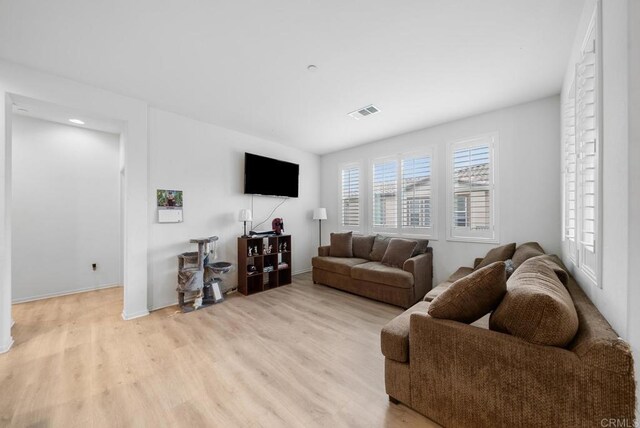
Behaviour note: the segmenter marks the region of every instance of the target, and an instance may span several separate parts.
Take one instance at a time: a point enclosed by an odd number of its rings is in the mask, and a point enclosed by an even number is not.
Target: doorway
[[[88,291],[122,286],[121,216],[120,151],[119,124],[93,118],[81,113],[22,97],[14,97],[12,124],[12,303],[20,303]]]

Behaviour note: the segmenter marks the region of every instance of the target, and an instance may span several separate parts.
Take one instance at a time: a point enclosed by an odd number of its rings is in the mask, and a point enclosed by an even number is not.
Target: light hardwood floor
[[[379,346],[380,327],[403,310],[311,283],[309,273],[294,277],[294,284],[251,296],[231,295],[221,304],[188,314],[176,313],[176,307],[155,311],[150,316],[127,322],[121,320],[122,288],[108,289],[22,304],[14,306],[14,346],[10,352],[0,356],[0,425],[33,427],[108,426],[311,427],[432,427],[437,425],[406,407],[389,403],[384,391],[383,360]]]

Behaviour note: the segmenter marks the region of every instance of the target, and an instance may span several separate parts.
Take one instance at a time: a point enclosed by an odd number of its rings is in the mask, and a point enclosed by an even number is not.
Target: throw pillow
[[[330,248],[329,255],[332,257],[353,257],[352,246],[352,232],[348,232],[344,233],[330,233]]]
[[[353,257],[359,258],[368,259],[372,249],[375,237],[376,236],[358,236],[354,235],[352,239],[353,239],[352,247],[353,249]]]
[[[418,255],[426,253],[428,248],[429,240],[427,239],[414,239],[417,243],[416,247],[413,252],[411,256],[412,257],[414,257]]]
[[[491,249],[485,256],[481,262],[475,267],[475,270],[480,269],[498,261],[505,261],[511,258],[515,252],[516,244],[512,243]]]
[[[542,255],[546,254],[545,253],[541,246],[536,242],[529,242],[519,245],[512,258],[514,265],[515,270],[523,263],[530,258]]]
[[[435,318],[453,320],[466,323],[471,323],[479,319],[496,308],[500,303],[506,292],[506,285],[505,262],[499,261],[479,269],[456,281],[432,301],[428,309],[428,314]]]
[[[491,315],[489,325],[491,330],[507,333],[539,345],[564,347],[570,343],[577,332],[579,324],[578,317],[571,296],[554,271],[546,262],[537,258],[531,258],[523,263],[514,273],[507,283],[508,290],[498,307]]]
[[[391,238],[380,235],[376,235],[374,241],[372,249],[370,254],[369,259],[373,261],[381,261],[386,251],[388,245]]]
[[[402,268],[405,261],[411,257],[417,245],[416,241],[397,238],[392,238],[389,243],[381,261],[382,264],[393,267]]]
[[[505,267],[506,275],[507,279],[512,275],[515,270],[514,265],[512,259],[509,259],[505,261]]]

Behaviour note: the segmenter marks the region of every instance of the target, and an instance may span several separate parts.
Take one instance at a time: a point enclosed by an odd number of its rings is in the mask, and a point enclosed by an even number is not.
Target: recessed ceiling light
[[[317,71],[318,67],[316,65],[310,64],[312,65],[308,65],[307,69],[308,71],[313,72]]]
[[[84,125],[85,123],[84,121],[77,119],[69,119],[69,122],[80,125]]]

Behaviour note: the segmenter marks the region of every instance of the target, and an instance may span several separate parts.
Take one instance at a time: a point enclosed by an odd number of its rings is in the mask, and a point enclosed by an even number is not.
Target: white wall
[[[640,119],[640,77],[640,25],[640,2],[630,0],[628,18],[629,40],[628,48],[629,58],[628,80],[629,84],[629,110],[628,114],[629,126],[629,155],[628,159],[629,177],[629,265],[628,269],[629,273],[629,295],[627,307],[628,313],[628,339],[634,351],[636,380],[640,374],[640,309],[640,268],[640,227],[640,202],[640,167]],[[637,387],[636,396],[638,409],[640,407],[640,388]]]
[[[14,302],[121,284],[120,259],[119,135],[110,134],[21,116],[13,116],[13,194],[12,297]],[[92,270],[91,263],[97,263],[97,271]]]
[[[481,257],[495,245],[446,241],[446,143],[496,131],[499,135],[499,179],[497,184],[499,195],[499,239],[500,243],[538,241],[548,253],[559,253],[561,228],[560,217],[560,164],[558,156],[560,144],[559,97],[554,96],[532,102],[452,122],[350,149],[322,156],[322,205],[327,207],[329,220],[323,229],[324,243],[328,242],[328,234],[339,229],[339,168],[343,163],[359,161],[364,165],[363,180],[367,177],[369,161],[373,158],[434,147],[436,151],[434,161],[437,166],[437,218],[438,240],[430,243],[434,250],[434,279],[436,283],[445,279],[460,266],[471,266],[475,257]]]
[[[129,319],[148,314],[147,289],[148,197],[147,106],[144,102],[14,64],[0,60],[0,95],[5,101],[0,107],[0,223],[1,227],[0,238],[0,352],[7,351],[12,342],[11,331],[11,223],[11,149],[12,145],[11,124],[11,95],[15,94],[85,112],[89,116],[120,120],[124,126],[123,138],[124,200],[124,262],[123,267],[124,297],[123,318]]]
[[[258,230],[270,230],[272,218],[283,217],[285,224],[285,232],[292,235],[292,265],[294,274],[309,270],[311,257],[317,246],[317,224],[312,221],[312,210],[319,205],[319,156],[304,152],[272,142],[152,108],[150,112],[150,200],[149,221],[151,225],[150,238],[149,273],[151,285],[149,299],[151,308],[157,308],[176,303],[177,254],[187,251],[194,251],[196,246],[189,243],[189,239],[215,235],[219,236],[217,259],[237,263],[237,237],[242,235],[243,225],[237,220],[239,211],[244,208],[251,208],[251,196],[243,194],[245,151],[300,164],[299,198],[289,198]],[[184,222],[177,224],[161,224],[157,222],[157,214],[154,205],[156,189],[184,190]],[[270,212],[283,199],[255,196],[254,201],[254,224],[266,218]],[[230,285],[238,285],[235,271],[227,276]]]

